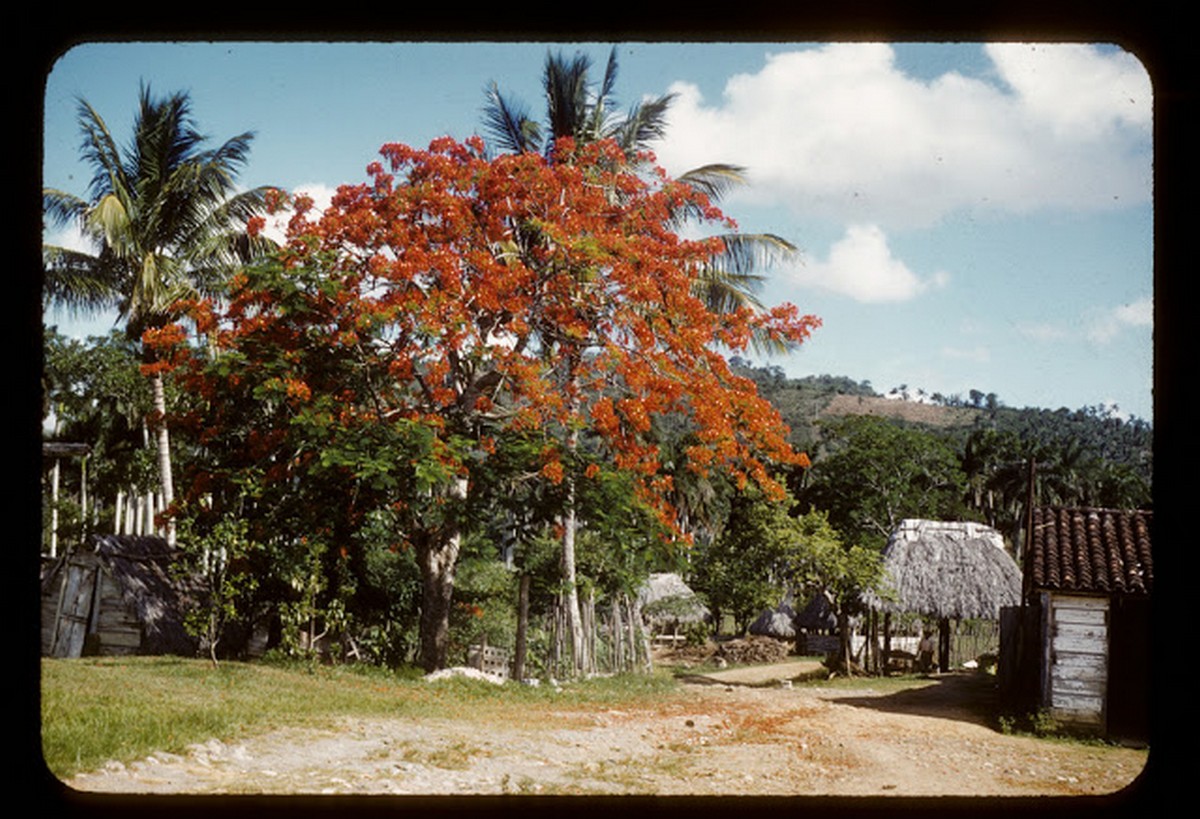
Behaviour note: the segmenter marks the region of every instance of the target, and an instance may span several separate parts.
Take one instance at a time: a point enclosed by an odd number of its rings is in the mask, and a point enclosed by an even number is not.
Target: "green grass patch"
[[[325,727],[344,717],[379,717],[505,719],[531,708],[545,707],[560,711],[600,707],[648,705],[669,698],[677,687],[670,674],[624,675],[566,683],[559,691],[549,686],[496,685],[463,677],[427,682],[415,671],[387,672],[367,667],[329,667],[305,664],[223,663],[215,668],[209,661],[178,658],[136,657],[132,658],[42,659],[41,670],[43,756],[50,771],[62,779],[113,760],[127,763],[155,752],[184,753],[189,745],[215,738],[226,741],[286,726]]]
[[[922,688],[937,684],[937,681],[922,675],[909,674],[893,676],[859,676],[847,677],[839,675],[832,678],[818,678],[807,680],[799,684],[806,688],[854,691],[870,690],[882,693],[892,693],[900,691]]]

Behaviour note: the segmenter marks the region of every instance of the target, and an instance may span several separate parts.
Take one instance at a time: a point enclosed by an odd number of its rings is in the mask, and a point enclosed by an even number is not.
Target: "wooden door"
[[[1108,635],[1109,603],[1107,598],[1057,594],[1051,596],[1048,649],[1048,702],[1052,717],[1073,726],[1105,730],[1109,644]]]
[[[97,592],[98,563],[92,560],[71,558],[63,567],[63,574],[54,630],[54,638],[48,656],[61,658],[81,656],[91,621],[93,599]]]

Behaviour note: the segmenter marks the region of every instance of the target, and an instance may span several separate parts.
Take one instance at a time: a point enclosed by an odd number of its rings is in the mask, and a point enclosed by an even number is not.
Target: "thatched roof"
[[[822,594],[817,594],[809,602],[795,617],[795,623],[796,627],[811,631],[830,630],[837,628],[837,621],[827,598]]]
[[[638,591],[638,603],[647,620],[653,623],[674,622],[680,623],[703,622],[709,615],[709,610],[691,588],[676,573],[655,573],[650,575],[646,582]]]
[[[1149,595],[1153,585],[1152,533],[1153,516],[1151,511],[1084,508],[1041,507],[1033,510],[1032,537],[1026,554],[1028,579],[1032,587],[1070,592],[1141,595]]]
[[[882,611],[918,613],[939,618],[997,618],[1001,607],[1019,605],[1021,594],[1021,573],[1016,563],[1005,549],[1002,537],[995,529],[982,524],[967,522],[948,522],[907,519],[893,532],[883,553],[885,583],[895,599],[886,602],[873,596],[866,602]]]
[[[790,605],[785,603],[776,608],[764,610],[749,627],[749,632],[754,635],[767,636],[779,639],[794,639],[796,635],[796,614]]]

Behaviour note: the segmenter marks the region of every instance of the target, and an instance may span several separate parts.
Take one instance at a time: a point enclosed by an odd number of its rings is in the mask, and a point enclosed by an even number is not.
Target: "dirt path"
[[[948,675],[927,688],[894,693],[732,685],[718,679],[686,684],[684,695],[651,711],[577,707],[527,714],[523,721],[351,719],[329,732],[282,730],[228,745],[214,741],[192,748],[187,756],[156,755],[126,767],[112,763],[103,770],[75,777],[67,785],[81,791],[128,793],[339,794],[467,794],[544,793],[702,795],[1061,795],[1114,793],[1132,782],[1145,764],[1145,750],[1057,742],[1001,734],[986,724],[986,679],[979,675]]]

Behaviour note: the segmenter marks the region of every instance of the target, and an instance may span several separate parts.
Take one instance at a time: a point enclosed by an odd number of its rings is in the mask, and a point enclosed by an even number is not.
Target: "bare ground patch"
[[[115,764],[71,779],[68,787],[85,792],[180,794],[550,794],[980,796],[1109,794],[1128,786],[1145,766],[1146,750],[1060,742],[1002,734],[989,725],[978,687],[947,680],[919,690],[889,693],[812,688],[755,687],[723,684],[685,685],[682,695],[650,710],[586,707],[522,710],[519,715],[441,719],[348,719],[329,731],[286,729],[227,744],[211,740],[181,756],[155,755],[127,766]]]

